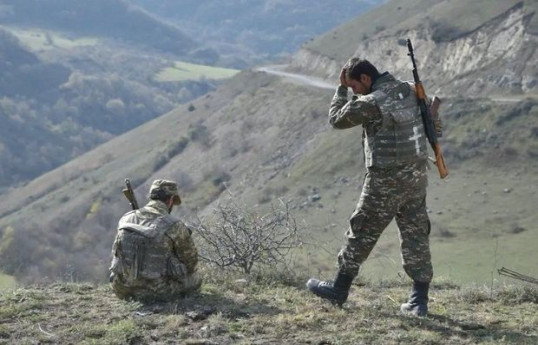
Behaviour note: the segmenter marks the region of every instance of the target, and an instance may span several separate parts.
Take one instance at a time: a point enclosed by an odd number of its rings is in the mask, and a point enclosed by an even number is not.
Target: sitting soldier
[[[197,291],[201,285],[201,280],[197,273],[196,267],[198,260],[198,253],[191,237],[192,231],[180,220],[170,215],[173,206],[181,203],[176,182],[158,179],[152,183],[149,193],[149,201],[143,208],[131,211],[123,215],[119,221],[117,234],[112,249],[112,258],[110,281],[113,290],[118,297],[125,299],[131,298],[143,301],[168,301],[183,297],[187,293]]]

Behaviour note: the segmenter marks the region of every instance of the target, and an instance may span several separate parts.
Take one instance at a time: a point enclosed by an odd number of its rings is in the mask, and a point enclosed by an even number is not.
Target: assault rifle
[[[444,161],[440,145],[438,141],[430,109],[427,104],[427,98],[421,81],[420,80],[414,56],[413,47],[410,39],[407,39],[407,43],[409,52],[408,54],[411,58],[413,66],[413,73],[416,92],[426,134],[426,135],[435,155],[435,163],[438,169],[441,180],[448,175],[448,171]]]
[[[135,210],[139,208],[137,200],[133,190],[131,186],[130,180],[127,177],[125,180],[125,186],[126,186],[122,191],[125,196],[128,200],[130,204],[132,209]]]

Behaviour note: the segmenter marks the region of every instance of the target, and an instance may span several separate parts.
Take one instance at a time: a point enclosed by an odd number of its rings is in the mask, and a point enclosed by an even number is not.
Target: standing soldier
[[[112,249],[113,260],[110,269],[111,273],[110,278],[112,288],[118,297],[125,299],[130,298],[147,301],[160,300],[165,301],[179,298],[190,292],[198,290],[202,284],[196,269],[198,259],[197,250],[191,237],[192,231],[181,221],[170,215],[173,206],[181,203],[176,182],[158,179],[152,183],[149,193],[149,202],[142,208],[131,211],[122,216],[118,225],[118,231]]]
[[[403,267],[413,281],[413,289],[408,302],[401,306],[401,312],[422,316],[427,315],[428,290],[433,274],[429,245],[430,224],[426,209],[427,163],[427,142],[414,88],[411,84],[397,80],[387,72],[382,74],[367,60],[352,58],[341,69],[340,84],[332,100],[329,115],[329,123],[338,130],[363,125],[363,145],[367,172],[359,202],[350,220],[350,226],[346,234],[347,242],[338,255],[339,270],[334,281],[323,281],[313,278],[307,282],[308,289],[315,294],[341,306],[347,299],[352,280],[358,275],[360,265],[366,260],[381,234],[395,216],[399,230]],[[347,95],[348,87],[352,89],[354,96],[348,101]]]

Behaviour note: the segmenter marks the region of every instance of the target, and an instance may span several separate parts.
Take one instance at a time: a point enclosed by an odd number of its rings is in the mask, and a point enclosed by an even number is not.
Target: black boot
[[[401,305],[401,312],[408,315],[422,316],[426,316],[428,311],[427,302],[428,304],[428,298],[429,282],[423,282],[413,281],[413,289],[408,301],[408,302]]]
[[[341,306],[347,299],[350,287],[354,277],[342,273],[338,273],[334,281],[321,281],[317,279],[313,278],[309,279],[306,285],[309,290],[316,295],[320,297],[328,300],[334,304]]]

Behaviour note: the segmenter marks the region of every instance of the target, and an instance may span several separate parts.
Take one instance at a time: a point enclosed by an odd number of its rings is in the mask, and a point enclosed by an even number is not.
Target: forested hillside
[[[62,164],[96,146],[214,88],[220,82],[208,72],[201,80],[199,76],[171,82],[159,82],[156,77],[161,71],[174,65],[177,60],[186,59],[200,63],[213,62],[218,57],[214,52],[204,56],[190,54],[199,46],[176,28],[123,1],[24,1],[18,2],[0,1],[0,67],[0,117],[2,124],[0,128],[0,193],[9,188],[30,180]]]
[[[259,0],[239,1],[217,0],[194,1],[190,2],[170,0],[155,1],[151,0],[128,0],[172,22],[199,42],[203,42],[231,61],[239,68],[258,63],[272,63],[293,53],[304,43],[340,24],[351,19],[383,2],[383,0],[348,0],[315,2],[304,0],[285,1],[275,0]]]
[[[37,27],[45,29],[64,31],[84,36],[98,36],[130,42],[178,55],[185,55],[198,46],[193,39],[189,38],[176,27],[157,20],[147,13],[138,8],[130,6],[126,0],[94,0],[90,1],[70,0],[49,0],[45,1],[35,0],[16,1],[2,0],[0,4],[3,10],[0,17],[2,23],[28,27]]]
[[[2,71],[2,77],[0,80],[0,92],[3,96],[12,97],[39,97],[40,100],[45,100],[52,96],[48,91],[57,89],[59,85],[67,80],[70,73],[69,69],[59,64],[51,63],[42,63],[35,55],[21,47],[17,38],[6,30],[0,29],[0,48],[1,52],[0,63],[0,68]],[[30,79],[32,83],[25,82]]]
[[[326,16],[326,10],[333,7],[330,1],[304,9],[305,3],[254,2],[250,3],[225,1],[193,3],[162,1],[149,4],[122,0],[84,1],[80,0],[24,1],[0,0],[1,45],[0,60],[0,115],[3,123],[0,141],[0,192],[27,182],[114,137],[216,88],[222,80],[237,73],[236,69],[218,68],[214,66],[240,68],[248,67],[255,61],[274,61],[280,53],[289,51],[310,37],[331,27],[368,7],[366,3],[349,1],[345,5],[345,14]],[[145,10],[136,5],[148,5]],[[255,51],[248,47],[256,44]]]
[[[84,48],[87,52],[84,63],[64,62],[65,57],[43,58],[28,50],[11,32],[0,30],[0,43],[2,50],[0,63],[3,67],[0,80],[0,114],[2,123],[0,141],[1,145],[0,190],[35,177],[73,158],[118,134],[122,133],[147,121],[179,104],[178,92],[181,86],[177,85],[163,89],[151,81],[146,81],[139,77],[112,72],[113,66],[120,66],[128,54],[116,54],[111,58],[107,58],[107,67],[99,55],[106,48]],[[149,67],[156,73],[159,67],[164,67],[163,63],[146,59],[145,63],[139,68]],[[92,71],[85,66],[100,67],[105,71]],[[128,66],[137,61],[133,57]],[[201,87],[204,93],[209,86]]]

